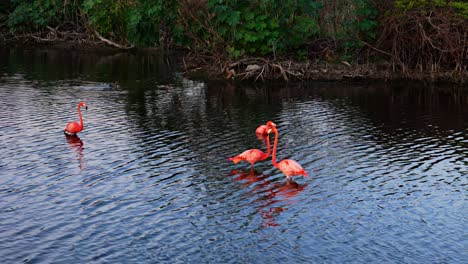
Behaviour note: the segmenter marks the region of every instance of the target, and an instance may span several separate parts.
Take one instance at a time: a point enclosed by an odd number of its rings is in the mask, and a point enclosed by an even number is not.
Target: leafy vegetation
[[[234,0],[39,0],[13,0],[0,4],[0,23],[6,26],[12,34],[62,30],[86,32],[91,36],[97,33],[114,42],[126,45],[161,47],[183,47],[201,54],[207,54],[225,58],[235,59],[246,56],[294,56],[297,60],[358,61],[373,56],[382,56],[403,67],[420,67],[425,64],[434,63],[451,67],[463,68],[467,59],[467,33],[468,5],[467,1],[435,0],[256,0],[250,1]]]
[[[227,46],[228,51],[232,57],[237,57],[244,54],[256,55],[255,54],[265,55],[296,48],[302,44],[319,31],[317,21],[318,11],[321,5],[313,1],[293,1],[269,0],[253,1],[247,6],[243,0],[230,1],[210,0],[208,2],[209,12],[216,14],[214,18],[214,27]]]
[[[61,9],[59,4],[64,4],[59,1],[25,1],[15,0],[17,1],[12,1],[15,5],[15,9],[9,16],[8,22],[8,26],[14,31],[37,30],[51,24],[57,23],[61,18]]]

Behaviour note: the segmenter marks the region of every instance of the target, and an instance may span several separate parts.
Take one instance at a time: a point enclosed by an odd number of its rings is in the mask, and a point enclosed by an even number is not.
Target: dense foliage
[[[224,42],[226,43],[228,52],[235,57],[244,54],[259,54],[263,55],[271,53],[284,51],[289,48],[296,48],[307,41],[308,39],[319,31],[317,21],[318,11],[322,5],[313,1],[301,0],[297,1],[291,0],[271,0],[253,1],[247,6],[243,0],[228,1],[210,0],[208,2],[209,12],[215,14],[213,22],[214,27]]]
[[[244,56],[268,56],[287,55],[306,60],[324,60],[331,61],[368,59],[370,54],[385,56],[403,67],[420,67],[424,64],[435,63],[443,66],[466,67],[467,53],[468,3],[464,1],[436,0],[257,0],[250,1],[232,0],[44,0],[13,0],[0,4],[0,24],[14,34],[52,30],[73,30],[86,31],[91,35],[96,32],[108,39],[124,45],[149,46],[181,46],[203,53],[229,58],[238,58]]]

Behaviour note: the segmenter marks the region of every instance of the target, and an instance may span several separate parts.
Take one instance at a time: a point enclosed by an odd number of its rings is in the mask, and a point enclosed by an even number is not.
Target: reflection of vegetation
[[[0,67],[5,67],[6,71],[11,73],[24,72],[27,79],[46,81],[61,81],[65,79],[77,79],[110,83],[115,84],[132,87],[141,87],[151,83],[166,83],[173,78],[173,70],[171,61],[169,58],[150,52],[146,53],[84,52],[65,52],[60,50],[50,49],[38,49],[34,50],[16,49],[0,50]]]
[[[314,89],[301,90],[295,89],[296,97],[310,96],[323,98],[329,101],[340,100],[344,100],[351,105],[358,107],[363,114],[377,127],[383,129],[387,133],[398,137],[405,135],[400,135],[400,131],[394,128],[401,125],[405,127],[409,125],[423,132],[433,133],[432,128],[428,126],[428,120],[420,117],[431,116],[430,122],[431,126],[439,128],[443,133],[452,134],[451,130],[456,130],[463,131],[468,125],[467,120],[460,117],[468,115],[468,109],[465,107],[468,102],[468,90],[457,86],[429,87],[423,83],[412,82],[410,86],[406,83],[396,84],[376,84],[366,87],[351,85],[344,88],[342,84],[321,84],[315,85]]]

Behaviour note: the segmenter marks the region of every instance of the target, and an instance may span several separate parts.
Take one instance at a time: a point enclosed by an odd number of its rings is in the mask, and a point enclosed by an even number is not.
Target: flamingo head
[[[256,132],[257,135],[267,135],[267,129],[266,125],[261,125],[257,127]]]
[[[276,131],[276,124],[271,121],[268,121],[266,125],[267,129],[267,133],[270,134],[272,132]]]
[[[87,109],[87,105],[83,102],[79,102],[78,107],[83,107],[81,106],[85,107],[86,111]]]

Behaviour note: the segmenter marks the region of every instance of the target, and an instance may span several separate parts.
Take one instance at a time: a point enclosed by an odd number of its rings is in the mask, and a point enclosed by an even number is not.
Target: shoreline
[[[276,59],[264,57],[246,57],[236,60],[229,60],[206,56],[194,55],[186,50],[174,49],[165,50],[153,47],[143,48],[120,49],[101,41],[87,40],[81,42],[60,39],[47,41],[29,39],[25,42],[11,41],[0,41],[2,47],[61,49],[88,52],[122,52],[126,53],[143,52],[151,52],[172,53],[182,57],[179,63],[183,75],[189,78],[234,81],[267,82],[272,81],[296,82],[319,81],[381,81],[385,82],[406,80],[411,81],[421,81],[431,83],[449,83],[463,85],[468,82],[468,70],[459,72],[444,70],[446,71],[409,70],[405,72],[394,70],[395,66],[385,62],[361,64],[353,64],[346,61],[312,63],[308,61],[301,62],[286,58]]]
[[[281,69],[277,69],[266,77],[261,78],[261,73],[267,68],[272,68],[268,64],[284,65],[288,65],[290,61],[281,62],[271,61],[266,64],[261,66],[257,64],[250,64],[239,67],[236,64],[236,69],[208,64],[197,64],[186,69],[184,75],[191,78],[200,78],[207,77],[212,79],[240,81],[266,82],[273,81],[297,81],[301,82],[314,81],[335,81],[354,82],[377,81],[389,82],[394,81],[419,81],[431,83],[450,83],[463,85],[467,83],[468,77],[468,72],[454,74],[454,71],[447,71],[429,72],[412,70],[405,73],[398,71],[393,71],[392,65],[380,63],[372,63],[364,65],[360,64],[353,65],[346,62],[340,63],[319,63],[315,64],[292,62],[302,70],[288,73],[288,68],[282,66],[284,73]]]

